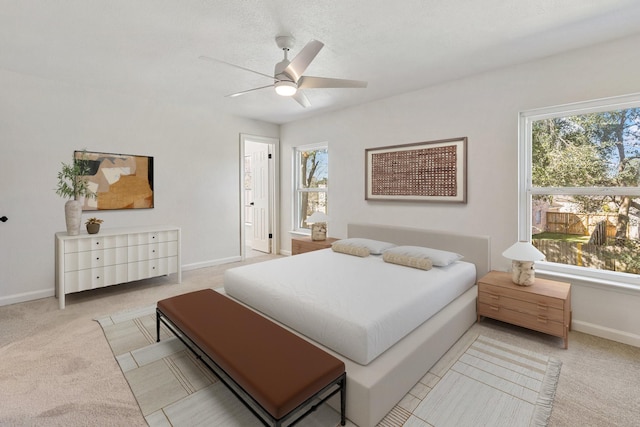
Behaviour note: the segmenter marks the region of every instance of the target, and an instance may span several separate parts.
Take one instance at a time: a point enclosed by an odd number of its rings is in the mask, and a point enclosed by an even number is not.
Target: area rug
[[[389,413],[380,423],[380,427],[519,426],[546,426],[550,416],[561,365],[558,360],[532,352],[480,335],[467,332]],[[111,315],[96,319],[102,327],[106,338],[149,426],[222,426],[241,427],[262,425],[248,409],[175,337],[163,325],[161,329],[161,343],[156,343],[155,305]],[[339,426],[339,414],[327,405],[322,405],[319,409],[297,425],[309,427]]]

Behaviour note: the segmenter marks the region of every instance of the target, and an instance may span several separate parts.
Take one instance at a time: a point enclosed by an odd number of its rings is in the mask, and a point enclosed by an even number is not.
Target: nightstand
[[[484,316],[548,334],[564,338],[564,349],[568,348],[568,334],[571,322],[571,287],[569,283],[537,278],[532,286],[520,286],[513,283],[511,279],[511,273],[492,271],[478,281],[478,298],[477,307],[478,321]]]
[[[326,240],[318,240],[314,241],[309,237],[293,237],[291,243],[292,251],[292,255],[300,254],[317,250],[330,248],[332,243],[340,239],[335,238],[326,238]]]

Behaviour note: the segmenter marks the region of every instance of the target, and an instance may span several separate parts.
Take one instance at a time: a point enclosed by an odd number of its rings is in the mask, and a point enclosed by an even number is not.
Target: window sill
[[[580,286],[586,286],[607,291],[611,291],[636,295],[640,295],[640,287],[636,285],[617,281],[591,277],[583,275],[556,271],[557,270],[549,270],[542,267],[536,267],[536,274],[546,278],[574,283],[579,282]]]

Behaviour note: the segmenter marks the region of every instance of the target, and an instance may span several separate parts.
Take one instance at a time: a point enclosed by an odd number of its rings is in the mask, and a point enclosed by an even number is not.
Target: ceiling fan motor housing
[[[285,50],[289,50],[293,47],[295,43],[295,39],[293,36],[289,35],[279,35],[275,38],[277,46],[281,49]]]

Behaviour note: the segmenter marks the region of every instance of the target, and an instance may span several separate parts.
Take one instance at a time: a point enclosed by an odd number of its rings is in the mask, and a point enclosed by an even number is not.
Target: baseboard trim
[[[14,304],[19,303],[55,296],[55,289],[47,289],[41,290],[28,292],[24,293],[11,295],[3,297],[0,297],[0,306],[10,305]]]
[[[603,338],[637,347],[640,347],[640,336],[630,333],[605,327],[577,320],[572,320],[572,330],[592,335]]]
[[[240,256],[235,256],[231,257],[213,260],[189,264],[182,264],[182,271],[186,271],[199,269],[209,267],[230,263],[242,261]]]

